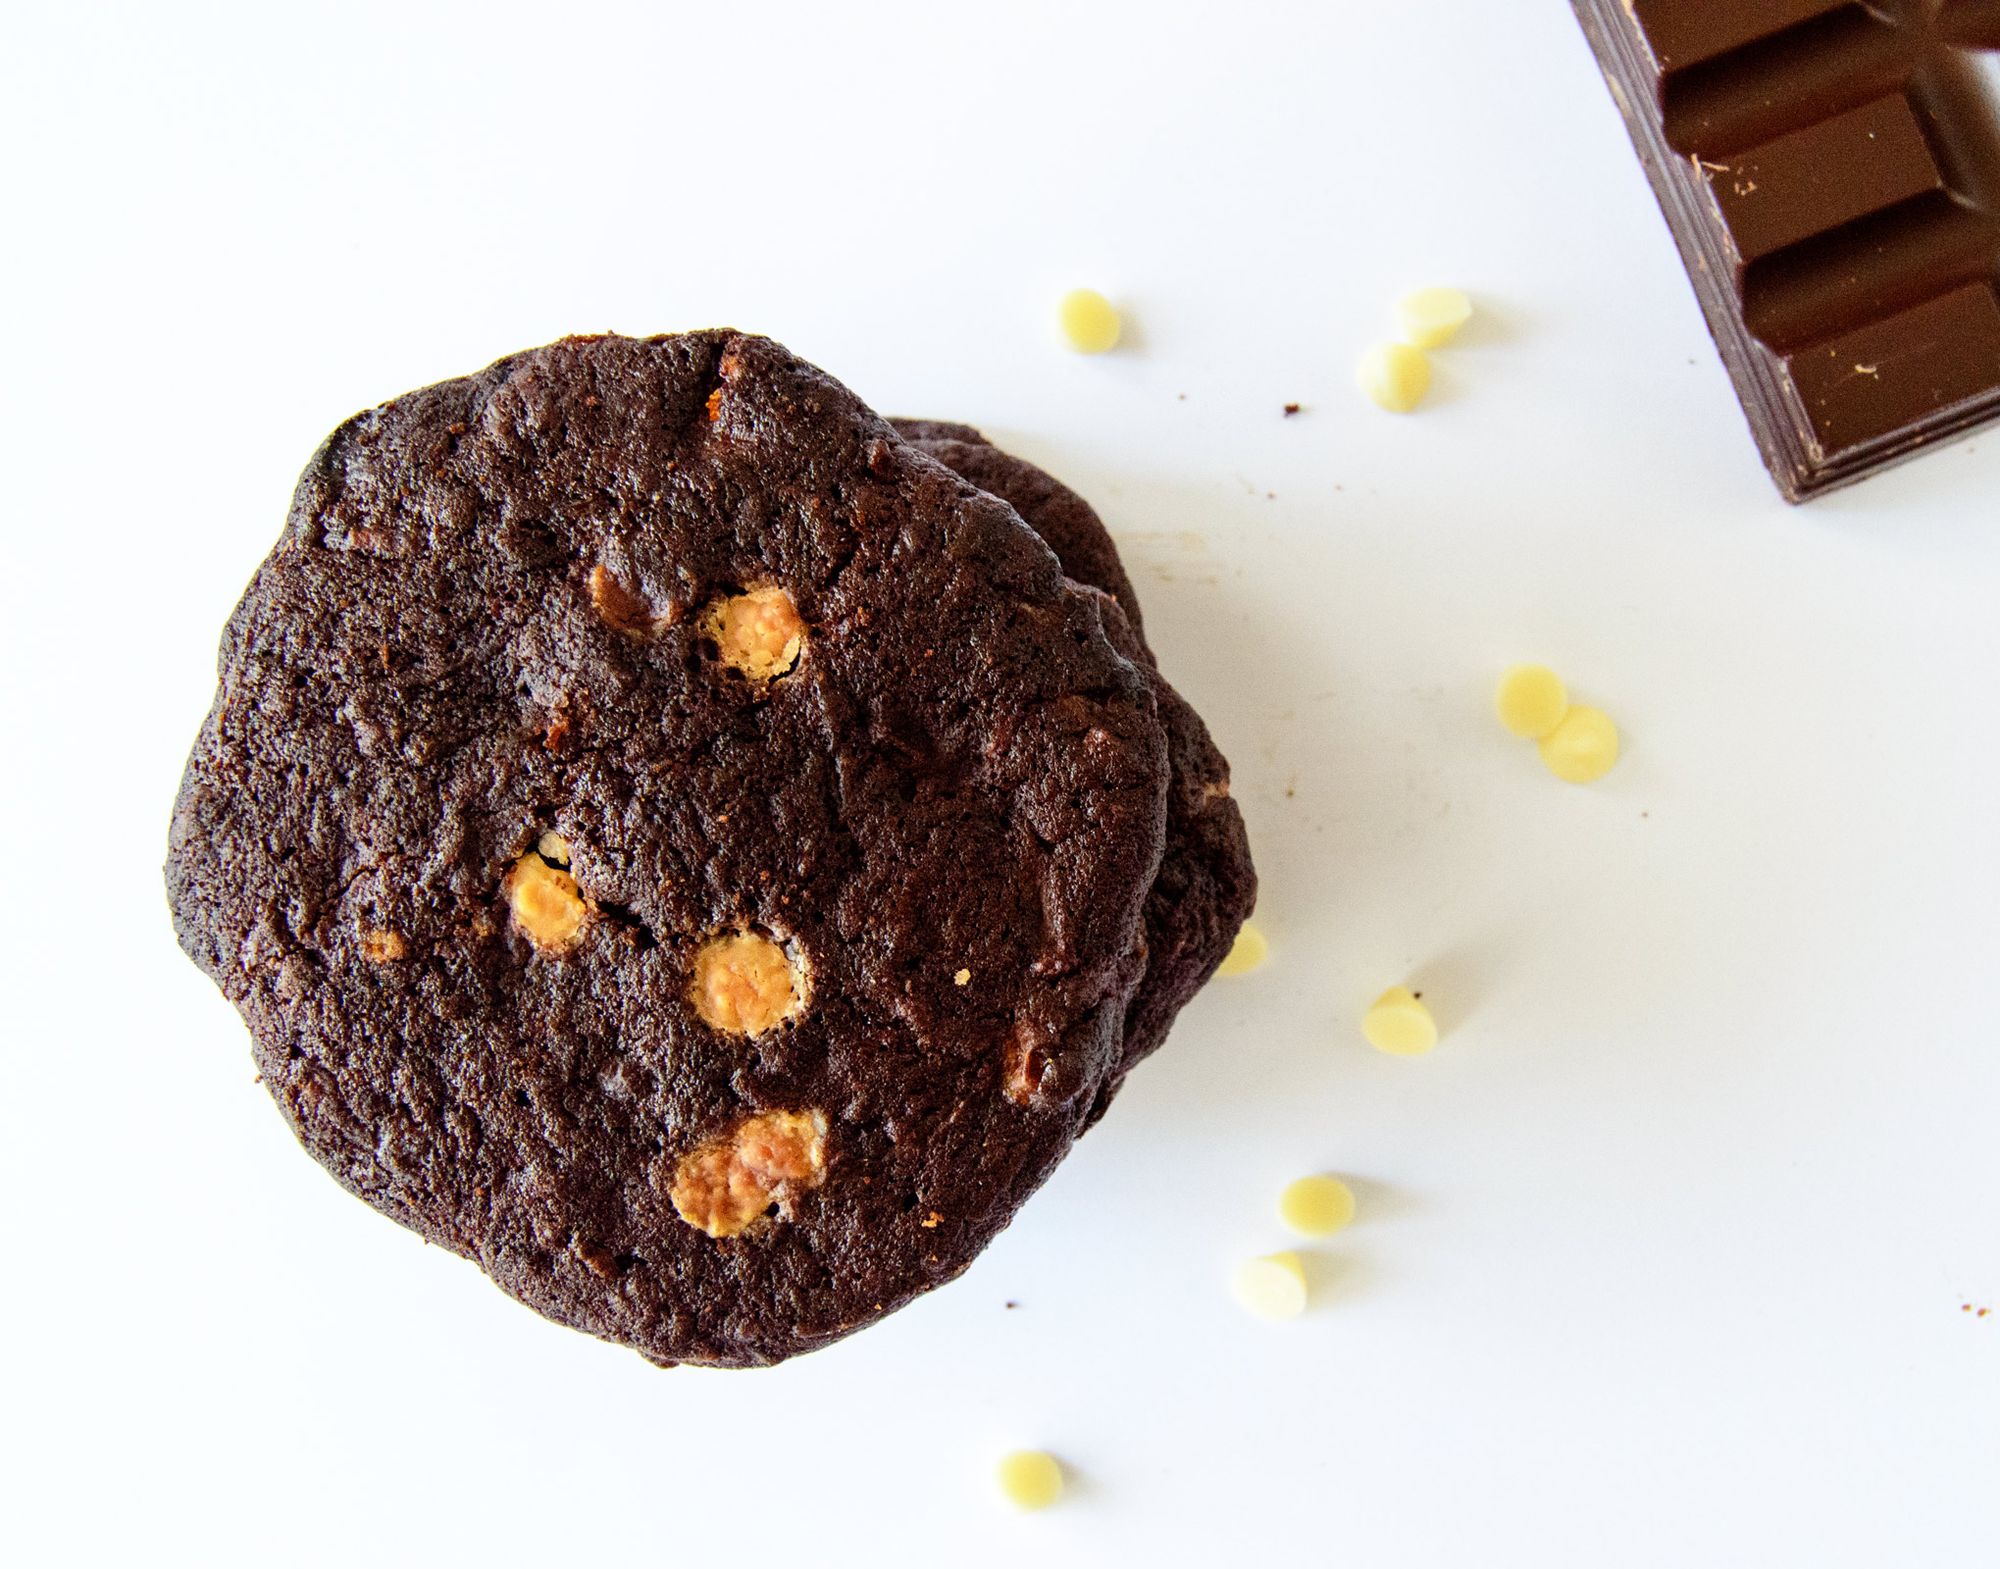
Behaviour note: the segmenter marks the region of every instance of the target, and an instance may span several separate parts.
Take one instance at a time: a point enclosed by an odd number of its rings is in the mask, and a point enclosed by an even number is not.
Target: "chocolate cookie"
[[[845,389],[767,340],[723,334],[566,340],[399,399],[342,425],[307,466],[285,530],[227,626],[216,703],[194,748],[174,815],[167,880],[180,942],[244,1013],[264,1081],[304,1144],[352,1192],[487,1272],[537,1311],[667,1362],[761,1365],[827,1343],[959,1273],[1051,1171],[1118,1070],[1123,1020],[1141,969],[1138,923],[1159,862],[1167,804],[1165,743],[1148,678],[1111,645],[1099,596],[1075,587],[1011,510],[911,449]]]
[[[1162,1043],[1175,1017],[1218,967],[1255,904],[1256,878],[1240,810],[1229,794],[1229,768],[1197,713],[1160,674],[1144,635],[1139,603],[1108,529],[1087,502],[1038,467],[994,446],[974,427],[938,421],[899,419],[891,421],[904,437],[981,489],[1010,503],[1056,552],[1069,578],[1109,594],[1122,614],[1106,613],[1113,642],[1148,670],[1167,735],[1171,772],[1166,847],[1158,879],[1147,900],[1145,923],[1147,971],[1127,1011],[1122,1062],[1100,1100],[1099,1113],[1127,1071]]]

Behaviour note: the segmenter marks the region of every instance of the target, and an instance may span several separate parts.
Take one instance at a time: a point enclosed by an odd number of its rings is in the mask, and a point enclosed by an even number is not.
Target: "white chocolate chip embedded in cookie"
[[[760,1036],[800,1011],[806,1000],[807,980],[803,964],[772,938],[750,931],[735,931],[710,938],[697,952],[694,960],[692,997],[697,1014],[709,1025],[724,1032],[748,1036]]]
[[[806,629],[793,603],[782,588],[768,585],[716,599],[702,613],[700,626],[715,643],[723,661],[753,680],[768,680],[789,672],[801,657]]]
[[[518,858],[503,884],[515,923],[539,952],[559,953],[572,946],[581,933],[591,913],[572,874],[551,864],[541,851],[532,850]],[[553,835],[544,835],[544,841],[557,838]]]
[[[683,1157],[675,1168],[669,1197],[681,1220],[714,1238],[740,1235],[777,1203],[781,1214],[793,1196],[818,1186],[824,1176],[826,1120],[820,1112],[771,1111],[747,1117],[723,1137],[700,1146]]]

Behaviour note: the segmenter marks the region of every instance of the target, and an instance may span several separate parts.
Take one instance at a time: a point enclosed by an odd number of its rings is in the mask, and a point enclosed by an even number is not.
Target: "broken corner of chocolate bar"
[[[2000,0],[1572,0],[1649,176],[1768,467],[1787,500],[1798,501],[1858,479],[2000,417]]]

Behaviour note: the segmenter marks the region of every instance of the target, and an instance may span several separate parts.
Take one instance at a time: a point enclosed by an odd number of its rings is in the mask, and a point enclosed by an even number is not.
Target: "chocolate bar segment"
[[[1858,11],[1853,0],[1692,0],[1692,4],[1657,0],[1637,0],[1629,7],[1646,36],[1661,72],[1683,71],[1785,33],[1805,23],[1836,14]]]
[[[2000,0],[1573,0],[1656,191],[1760,447],[1781,491],[1793,501],[1853,480],[2000,416]]]

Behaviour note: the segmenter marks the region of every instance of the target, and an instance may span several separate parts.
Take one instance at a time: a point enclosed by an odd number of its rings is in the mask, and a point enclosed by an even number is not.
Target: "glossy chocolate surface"
[[[2000,416],[2000,0],[1573,0],[1650,176],[1770,470],[1788,500],[1836,487]]]

